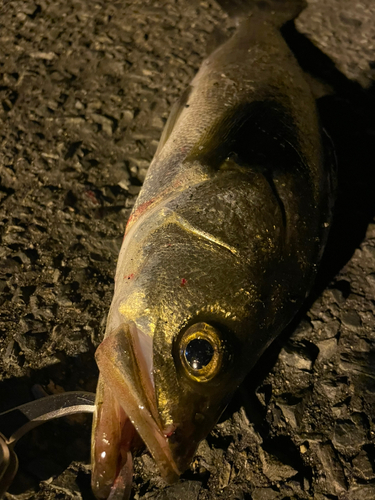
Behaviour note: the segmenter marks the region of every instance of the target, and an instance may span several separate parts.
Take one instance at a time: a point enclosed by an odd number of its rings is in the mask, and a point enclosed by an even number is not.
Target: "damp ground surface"
[[[48,393],[76,390],[94,391],[98,374],[93,355],[102,338],[113,289],[113,276],[125,225],[144,178],[172,104],[189,84],[211,45],[213,36],[230,33],[229,22],[217,5],[207,1],[150,1],[119,2],[64,0],[30,2],[17,0],[3,2],[0,20],[0,258],[0,412],[33,399],[42,388]],[[148,453],[136,458],[132,498],[163,500],[288,500],[370,500],[375,498],[375,173],[375,96],[371,87],[365,90],[339,73],[332,61],[290,25],[285,28],[285,35],[318,94],[322,123],[334,141],[339,167],[339,191],[333,228],[316,286],[303,311],[263,357],[257,368],[249,375],[213,432],[201,444],[190,469],[174,486],[166,487]],[[17,446],[21,467],[8,499],[94,499],[90,491],[90,417],[82,416],[51,423],[29,433]]]

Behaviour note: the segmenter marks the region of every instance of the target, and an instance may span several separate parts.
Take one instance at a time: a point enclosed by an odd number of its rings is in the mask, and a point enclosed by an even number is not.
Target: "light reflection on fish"
[[[167,481],[173,481],[188,467],[198,444],[211,430],[236,389],[265,349],[293,318],[311,287],[325,243],[330,222],[332,199],[332,171],[323,158],[323,146],[313,97],[299,67],[277,28],[281,22],[259,14],[250,17],[241,24],[234,36],[208,57],[172,112],[128,223],[117,266],[115,291],[108,319],[105,338],[96,355],[100,372],[93,432],[93,490],[98,498],[121,498],[129,494],[132,474],[132,452],[145,443]]]

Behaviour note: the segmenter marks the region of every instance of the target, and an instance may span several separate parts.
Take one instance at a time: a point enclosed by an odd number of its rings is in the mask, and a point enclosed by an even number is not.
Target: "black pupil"
[[[186,360],[191,367],[195,370],[199,370],[203,368],[209,364],[214,354],[214,350],[210,342],[204,339],[197,338],[189,342],[185,350],[185,356]]]

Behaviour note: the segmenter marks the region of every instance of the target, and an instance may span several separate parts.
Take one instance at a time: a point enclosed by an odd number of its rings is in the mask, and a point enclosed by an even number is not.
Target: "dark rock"
[[[319,350],[319,354],[317,360],[317,362],[325,362],[329,360],[334,356],[337,354],[337,340],[334,338],[329,338],[331,339],[324,340],[316,344]]]
[[[355,331],[361,326],[361,321],[356,311],[349,311],[342,314],[341,319],[342,323],[348,328]]]
[[[184,481],[171,486],[161,492],[156,496],[156,500],[181,500],[182,498],[185,500],[197,500],[198,498],[201,485],[198,481]]]
[[[375,485],[373,484],[369,484],[367,485],[361,485],[353,486],[349,491],[347,496],[348,500],[369,500],[373,498],[375,498]]]
[[[354,472],[356,476],[363,480],[373,480],[375,477],[375,475],[372,463],[366,451],[362,450],[352,461]]]
[[[321,464],[320,476],[317,480],[316,491],[320,493],[337,496],[340,497],[347,489],[346,481],[343,468],[339,461],[337,456],[334,450],[330,444],[324,444],[324,445],[312,442],[309,442],[312,453],[314,453]]]
[[[333,444],[337,450],[348,455],[352,455],[358,452],[362,446],[366,443],[367,430],[366,429],[367,425],[364,418],[361,414],[354,414],[350,420],[337,420],[335,426],[332,441]]]
[[[282,463],[278,458],[272,455],[265,452],[261,452],[261,459],[263,467],[263,472],[268,479],[273,483],[277,483],[279,481],[284,481],[296,475],[298,471],[290,465]]]
[[[278,491],[271,488],[256,488],[256,489],[252,491],[252,499],[255,500],[277,500],[281,498],[281,493]]]

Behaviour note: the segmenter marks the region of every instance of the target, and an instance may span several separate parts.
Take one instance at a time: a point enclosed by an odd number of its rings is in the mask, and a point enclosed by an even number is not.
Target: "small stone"
[[[367,484],[363,485],[355,486],[349,490],[347,498],[349,500],[370,500],[375,498],[375,484]]]
[[[340,326],[340,322],[335,319],[326,322],[319,320],[313,320],[312,322],[314,330],[319,337],[319,340],[324,340],[335,337],[339,330]]]
[[[118,183],[119,186],[123,189],[127,191],[128,191],[131,184],[129,179],[127,178],[122,178]]]
[[[58,492],[60,497],[62,494],[68,498],[78,498],[79,492],[79,488],[76,482],[76,473],[72,467],[66,470],[61,474],[57,477],[50,481],[47,480],[50,487],[51,491]]]
[[[56,56],[56,54],[52,52],[34,52],[30,53],[30,55],[32,58],[48,60],[50,61],[54,59]]]
[[[204,465],[208,465],[209,467],[213,465],[214,457],[214,453],[208,444],[206,438],[199,443],[196,453],[196,456],[199,457],[200,461],[204,461]]]
[[[164,122],[160,116],[154,116],[152,120],[152,127],[157,128],[155,129],[162,130],[164,127]]]
[[[360,414],[356,414],[350,419],[336,421],[332,442],[337,450],[348,455],[352,455],[358,452],[365,443],[366,441],[366,430],[364,426],[363,418]]]
[[[365,256],[375,261],[375,247],[373,246],[368,245],[364,245],[363,250],[364,256]]]
[[[56,299],[57,304],[58,304],[63,307],[70,307],[74,304],[72,302],[69,298],[62,296],[58,297]]]
[[[142,186],[138,186],[130,185],[128,189],[129,194],[134,195],[138,195],[140,191],[141,187]]]
[[[196,481],[179,481],[179,482],[162,491],[156,496],[156,500],[198,500],[199,492],[201,488],[201,483]]]
[[[100,125],[101,125],[103,131],[106,135],[111,136],[112,136],[113,130],[113,121],[110,119],[102,115],[95,113],[94,112],[91,116],[92,120]]]
[[[25,21],[27,19],[27,15],[23,12],[18,12],[16,16],[18,20],[19,19],[21,21]]]
[[[348,387],[344,384],[339,384],[335,382],[326,381],[328,382],[318,384],[318,390],[325,394],[329,401],[331,405],[335,405],[343,399],[347,398],[348,392]]]
[[[354,470],[355,475],[360,478],[366,480],[371,480],[375,478],[374,470],[368,455],[365,450],[361,450],[361,452],[354,458],[352,462]]]
[[[231,466],[228,462],[224,461],[223,462],[220,469],[219,474],[217,478],[217,485],[219,489],[223,489],[227,486],[228,486],[231,474]]]
[[[369,284],[372,288],[375,288],[375,273],[372,273],[367,276],[366,275],[366,279]]]
[[[375,239],[375,225],[374,223],[370,223],[368,226],[366,233],[366,239]]]
[[[305,370],[310,371],[312,367],[312,361],[308,357],[304,357],[300,352],[294,351],[288,351],[283,348],[280,353],[279,358],[282,361],[287,365],[301,370]]]
[[[277,491],[272,488],[256,488],[252,493],[252,497],[251,495],[252,500],[277,500],[282,497],[280,496],[282,494],[278,491]]]
[[[278,406],[281,410],[283,414],[285,420],[292,428],[297,429],[296,411],[297,405],[292,406],[279,403],[278,402]]]
[[[361,321],[359,316],[356,311],[348,311],[344,313],[343,313],[341,317],[341,320],[344,325],[351,330],[356,331],[361,325]]]
[[[84,108],[84,106],[81,101],[77,100],[76,100],[75,104],[75,108],[79,110],[85,109]]]
[[[297,474],[298,471],[290,465],[282,463],[277,457],[268,453],[261,449],[259,449],[261,462],[262,462],[264,475],[272,482],[283,481]]]
[[[122,118],[124,123],[126,124],[130,123],[133,119],[134,118],[134,114],[133,111],[129,110],[124,110],[123,113]]]
[[[143,168],[148,168],[150,163],[149,161],[143,158],[133,157],[129,157],[129,159],[134,165],[140,169]]]
[[[328,494],[336,496],[346,490],[346,485],[345,476],[341,465],[332,446],[329,444],[322,445],[322,444],[315,445],[316,442],[310,441],[310,447],[314,455],[315,452],[321,464],[321,470],[325,476],[324,489]]]
[[[335,355],[337,351],[337,340],[334,338],[332,338],[319,342],[316,344],[319,350],[319,354],[317,358],[317,362],[327,361]]]
[[[305,454],[308,450],[309,448],[310,447],[306,446],[306,444],[301,444],[300,447],[300,452],[301,454]]]

